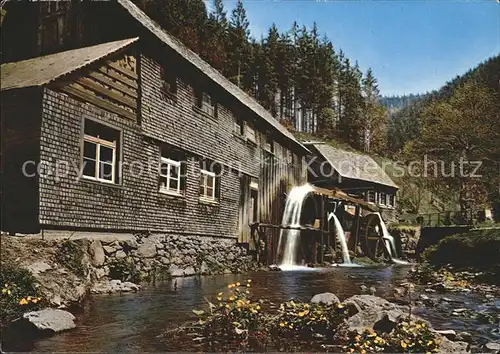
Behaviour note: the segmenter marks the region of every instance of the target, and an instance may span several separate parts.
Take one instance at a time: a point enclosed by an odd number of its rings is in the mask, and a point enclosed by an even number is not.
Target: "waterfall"
[[[389,233],[386,225],[382,218],[381,214],[378,211],[373,214],[377,215],[380,221],[380,226],[382,230],[383,240],[389,252],[390,256],[390,259],[395,263],[406,264],[408,263],[397,258],[397,254],[394,237]]]
[[[287,226],[299,227],[300,225],[301,214],[303,203],[308,194],[312,191],[312,186],[308,184],[296,187],[293,187],[286,200],[285,209],[282,220],[282,225]],[[281,229],[278,246],[278,250],[281,250],[282,243],[285,242],[283,257],[280,266],[293,266],[297,264],[296,259],[297,247],[300,241],[300,230],[289,229],[291,230]]]
[[[348,248],[345,236],[345,233],[343,228],[337,216],[333,213],[330,215],[334,218],[336,233],[337,236],[340,241],[342,251],[343,259],[343,263],[346,264],[351,264],[351,262]]]

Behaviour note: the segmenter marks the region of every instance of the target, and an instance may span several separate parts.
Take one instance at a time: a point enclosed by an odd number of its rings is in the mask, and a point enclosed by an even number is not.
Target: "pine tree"
[[[222,0],[213,0],[213,7],[208,19],[207,26],[207,31],[205,32],[206,44],[204,49],[203,56],[209,63],[223,73],[227,64],[228,30],[229,24],[227,19],[227,15]]]
[[[229,64],[228,66],[229,70],[226,75],[235,83],[240,87],[243,87],[243,82],[244,72],[248,65],[245,55],[250,53],[248,39],[249,41],[249,22],[246,16],[246,11],[244,8],[242,0],[238,0],[236,7],[233,11],[230,22],[229,37],[229,49],[228,53],[229,57]]]
[[[373,151],[380,152],[386,149],[386,112],[384,107],[379,103],[380,93],[377,82],[373,74],[373,72],[370,67],[362,81],[362,90],[364,101],[362,124],[364,130],[362,146],[365,152],[369,152]]]

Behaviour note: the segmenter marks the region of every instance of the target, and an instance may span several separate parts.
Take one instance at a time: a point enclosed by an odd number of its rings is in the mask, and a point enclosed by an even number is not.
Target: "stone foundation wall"
[[[404,253],[415,253],[420,236],[420,227],[414,226],[397,226],[395,227],[389,227],[388,230],[391,235],[395,238],[396,242],[400,247],[401,251]]]
[[[207,275],[211,274],[238,273],[256,269],[257,266],[252,257],[248,255],[246,250],[238,245],[235,239],[198,236],[170,235],[161,234],[139,234],[125,240],[97,239],[93,241],[90,247],[96,278],[100,279],[110,274],[110,266],[122,259],[133,263],[135,267],[140,273],[142,278],[161,277],[170,277],[188,276],[198,274]]]

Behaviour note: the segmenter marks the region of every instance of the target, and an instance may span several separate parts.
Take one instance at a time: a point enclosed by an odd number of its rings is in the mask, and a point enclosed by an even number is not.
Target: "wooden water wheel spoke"
[[[382,235],[382,230],[380,226],[380,221],[377,215],[373,214],[370,214],[365,217],[364,223],[364,227],[361,231],[360,239],[361,245],[365,255],[375,260],[387,257],[386,249]]]

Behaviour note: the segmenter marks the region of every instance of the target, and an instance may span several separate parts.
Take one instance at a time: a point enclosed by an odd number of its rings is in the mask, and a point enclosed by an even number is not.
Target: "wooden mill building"
[[[370,156],[354,152],[341,149],[322,142],[309,142],[304,144],[311,150],[312,154],[308,156],[309,174],[308,178],[311,183],[319,187],[330,189],[339,189],[353,197],[361,199],[377,207],[386,219],[390,219],[394,218],[396,203],[396,196],[399,188],[379,165]]]
[[[23,41],[22,51],[10,38],[4,42],[4,63],[1,68],[2,154],[2,230],[15,233],[38,233],[42,230],[84,230],[118,232],[152,232],[234,238],[243,243],[249,243],[250,223],[255,221],[280,224],[286,191],[293,186],[303,184],[307,177],[304,157],[309,151],[259,104],[176,39],[164,31],[129,0],[119,0],[115,2],[88,2],[78,12],[57,2],[22,4],[21,11],[12,4],[7,10],[2,26],[3,36],[18,28],[17,41]],[[47,31],[55,17],[57,21],[53,31]]]

